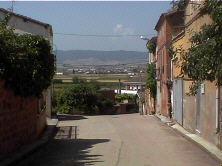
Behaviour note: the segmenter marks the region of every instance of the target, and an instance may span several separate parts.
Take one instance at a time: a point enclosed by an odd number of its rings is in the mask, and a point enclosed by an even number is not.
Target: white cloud
[[[132,35],[134,31],[134,29],[130,28],[124,28],[122,24],[117,24],[115,28],[114,29],[114,33],[117,35],[125,35],[123,36],[128,35]]]

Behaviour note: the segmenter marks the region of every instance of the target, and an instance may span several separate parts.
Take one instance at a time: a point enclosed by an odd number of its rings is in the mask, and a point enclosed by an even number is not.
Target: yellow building
[[[200,31],[202,25],[206,24],[210,24],[212,21],[208,15],[201,16],[199,10],[204,2],[202,1],[190,1],[185,8],[184,17],[184,29],[179,35],[175,36],[172,40],[172,48],[175,53],[171,60],[171,76],[173,83],[172,95],[171,97],[173,108],[173,119],[183,126],[186,129],[192,133],[197,134],[206,140],[221,148],[221,137],[222,133],[219,128],[221,128],[220,123],[219,102],[218,95],[219,97],[219,92],[215,84],[208,81],[206,81],[199,87],[195,96],[188,96],[185,94],[189,92],[189,87],[192,83],[194,81],[186,76],[182,77],[180,74],[182,69],[179,66],[181,62],[181,54],[185,52],[190,48],[191,44],[189,40],[194,33]]]

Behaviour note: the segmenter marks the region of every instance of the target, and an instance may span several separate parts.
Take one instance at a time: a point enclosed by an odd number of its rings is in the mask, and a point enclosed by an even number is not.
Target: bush
[[[14,33],[13,29],[7,27],[7,23],[11,16],[6,16],[5,20],[0,22],[0,72],[1,78],[5,80],[5,87],[11,89],[14,93],[16,95],[24,97],[34,96],[38,97],[42,95],[42,92],[48,88],[51,84],[54,75],[55,65],[55,56],[51,52],[52,48],[49,42],[40,35],[32,35],[28,34],[20,35]]]
[[[74,113],[83,114],[93,115],[98,114],[107,114],[106,111],[108,108],[112,108],[114,104],[115,103],[111,100],[105,97],[101,96],[101,94],[97,93],[95,88],[93,86],[84,84],[82,85],[77,85],[77,86],[61,90],[55,91],[54,90],[53,99],[53,107],[54,107],[53,111],[56,113],[61,112],[59,113],[63,113],[76,114]]]
[[[138,112],[138,106],[134,104],[127,104],[126,107],[126,112],[129,113],[134,113]]]
[[[53,108],[53,112],[58,113],[62,113],[69,114],[71,109],[71,107],[67,105],[58,105],[60,106],[55,106],[57,107]]]
[[[54,79],[53,82],[53,84],[62,84],[62,82],[63,84],[62,79]]]
[[[72,80],[74,84],[78,84],[79,82],[79,78],[77,76],[73,76],[72,79]]]

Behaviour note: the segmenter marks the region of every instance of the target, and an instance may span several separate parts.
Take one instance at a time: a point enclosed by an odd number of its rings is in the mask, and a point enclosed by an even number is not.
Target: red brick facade
[[[4,85],[4,81],[0,79],[0,155],[3,155],[25,144],[32,142],[37,139],[37,99],[33,97],[31,98],[23,98],[15,96],[14,96],[13,92],[9,90],[5,90]]]
[[[96,91],[101,94],[101,95],[110,99],[111,100],[115,100],[115,94],[114,90],[108,89],[103,89]]]
[[[163,13],[157,23],[155,29],[158,33],[157,40],[157,45],[156,52],[157,60],[156,64],[157,72],[157,95],[158,96],[157,100],[157,113],[159,113],[167,117],[171,117],[171,95],[170,91],[171,85],[170,87],[171,75],[171,57],[169,56],[168,49],[171,44],[172,37],[178,33],[179,31],[175,29],[181,29],[182,26],[183,28],[183,11],[171,11],[167,13]]]

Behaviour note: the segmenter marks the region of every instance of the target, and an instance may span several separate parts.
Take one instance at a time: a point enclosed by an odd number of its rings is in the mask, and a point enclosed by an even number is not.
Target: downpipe
[[[219,113],[219,107],[220,103],[219,105],[220,101],[219,103],[220,95],[220,87],[221,86],[217,85],[216,92],[216,106],[215,113],[216,111],[216,115],[215,119],[216,117],[216,121],[215,125],[216,129],[215,133],[218,134],[220,130],[220,126],[218,125],[220,125],[220,121],[219,118],[220,120],[219,116],[220,118]]]

